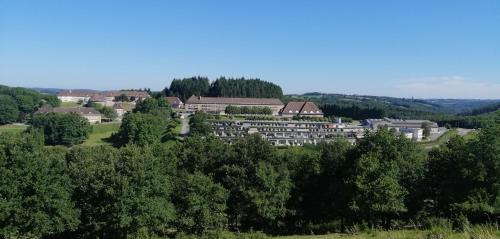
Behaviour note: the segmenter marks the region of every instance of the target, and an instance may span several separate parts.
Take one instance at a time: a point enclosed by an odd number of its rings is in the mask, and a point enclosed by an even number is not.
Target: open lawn
[[[81,107],[82,105],[75,102],[61,102],[60,107]]]
[[[0,133],[5,132],[21,133],[22,131],[26,130],[27,126],[28,125],[16,124],[10,124],[8,125],[4,125],[0,126]]]
[[[456,232],[444,229],[438,229],[423,231],[425,230],[412,230],[390,231],[375,231],[346,234],[342,234],[338,233],[322,235],[299,235],[289,236],[273,237],[271,238],[284,239],[435,239],[469,239],[473,238],[484,239],[493,239],[500,238],[500,231],[491,227],[492,228],[480,227],[473,227],[475,228],[468,229],[464,232]]]
[[[450,138],[457,136],[458,134],[457,130],[453,129],[454,130],[450,130],[442,134],[440,137],[433,141],[429,141],[419,142],[418,144],[423,147],[427,149],[432,149],[430,148],[436,147],[444,143],[448,142]]]
[[[97,124],[92,126],[93,130],[89,137],[83,144],[84,145],[96,145],[111,144],[105,140],[110,137],[112,133],[117,132],[120,126],[120,123],[116,122],[111,122],[113,123],[109,123]]]

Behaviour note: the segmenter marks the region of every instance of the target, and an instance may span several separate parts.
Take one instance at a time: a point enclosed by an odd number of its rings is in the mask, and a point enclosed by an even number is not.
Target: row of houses
[[[239,98],[217,97],[212,97],[192,96],[185,102],[185,109],[187,112],[204,111],[209,113],[222,115],[225,114],[225,110],[227,106],[244,107],[266,107],[271,109],[272,115],[280,115],[286,117],[300,116],[305,117],[323,117],[322,111],[312,102],[289,102],[285,105],[280,99],[274,98]]]
[[[102,114],[95,109],[91,107],[53,107],[46,105],[36,111],[35,114],[52,113],[75,113],[81,116],[91,123],[93,124],[100,123],[104,121],[110,121],[114,119],[108,119]],[[126,113],[126,109],[120,104],[116,104],[111,107],[115,110],[116,114],[117,112],[117,117],[120,118]]]
[[[439,133],[439,128],[437,123],[427,120],[410,120],[398,119],[384,118],[382,119],[367,119],[363,121],[363,125],[371,129],[375,130],[382,127],[384,128],[393,129],[400,134],[408,138],[412,139],[416,141],[421,141],[423,138],[423,132],[425,127],[429,128],[429,134],[435,134]]]
[[[340,139],[344,139],[353,144],[359,138],[363,137],[366,127],[360,126],[345,125],[329,122],[299,121],[294,120],[286,121],[259,121],[253,120],[231,121],[220,121],[214,120],[212,123],[213,133],[217,136],[226,141],[231,142],[237,139],[245,137],[249,135],[258,133],[272,144],[276,146],[301,146],[305,144],[317,144],[321,142],[328,142]]]
[[[104,106],[112,106],[120,100],[115,100],[119,97],[125,97],[127,101],[136,102],[136,101],[145,99],[150,97],[149,93],[145,91],[107,91],[101,92],[90,90],[67,90],[59,93],[57,96],[62,102],[74,102],[91,103],[95,103],[100,104]]]

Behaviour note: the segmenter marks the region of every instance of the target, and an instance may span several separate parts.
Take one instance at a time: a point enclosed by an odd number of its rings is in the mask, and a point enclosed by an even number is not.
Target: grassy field
[[[112,133],[117,132],[120,126],[120,123],[112,122],[114,123],[106,123],[93,125],[93,130],[89,137],[83,144],[84,145],[96,145],[111,144],[109,143],[104,140],[110,137]]]
[[[8,125],[4,125],[0,126],[0,133],[5,132],[21,133],[22,131],[26,130],[27,126],[28,125],[18,125],[10,124]]]
[[[61,102],[60,108],[61,107],[81,107],[82,105],[75,102]]]
[[[500,231],[492,227],[491,228],[483,227],[476,227],[465,230],[465,232],[456,232],[449,230],[438,229],[425,231],[421,230],[412,230],[390,231],[375,231],[346,234],[342,234],[338,233],[334,234],[318,235],[297,235],[291,236],[271,237],[278,239],[476,239],[493,239],[500,238]]]
[[[420,142],[418,144],[423,147],[428,149],[434,147],[438,146],[449,141],[449,139],[458,135],[458,134],[457,130],[450,130],[446,132],[434,141]]]

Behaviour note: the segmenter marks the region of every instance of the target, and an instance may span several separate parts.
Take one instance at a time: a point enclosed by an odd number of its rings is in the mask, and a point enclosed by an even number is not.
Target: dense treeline
[[[50,113],[46,114],[38,114],[34,115],[30,122],[30,131],[39,130],[43,132],[44,138],[45,145],[63,145],[70,146],[83,143],[89,136],[92,130],[90,123],[86,119],[75,113],[59,114],[61,113]]]
[[[253,97],[258,98],[283,98],[283,93],[281,87],[275,84],[257,79],[233,78],[220,77],[210,84],[208,77],[195,77],[180,79],[174,79],[171,83],[170,87],[164,89],[163,94],[169,96],[177,96],[183,101],[184,101],[193,95],[200,96],[226,97],[238,97],[249,98]]]
[[[500,110],[500,102],[498,103],[497,103],[489,105],[483,107],[477,108],[469,112],[467,112],[461,115],[471,115],[473,116],[488,113],[494,112],[498,110]]]
[[[5,124],[16,122],[24,122],[28,117],[31,114],[44,104],[48,104],[52,106],[58,106],[60,102],[55,95],[51,95],[41,94],[35,91],[29,89],[18,87],[9,87],[0,85],[0,125]]]
[[[324,104],[319,107],[326,116],[337,116],[348,117],[353,119],[358,120],[373,118],[381,118],[386,117],[386,113],[382,109],[376,108],[362,108],[356,105],[348,105],[328,104]]]
[[[255,98],[283,98],[283,93],[281,87],[273,83],[256,79],[234,78],[230,78],[220,77],[213,82],[210,87],[209,94],[210,96],[225,97],[232,97]]]
[[[355,146],[343,141],[304,147],[276,148],[256,134],[229,144],[202,131],[179,142],[165,144],[160,140],[143,140],[160,130],[141,125],[143,120],[134,126],[124,127],[120,131],[134,132],[135,136],[119,148],[104,146],[62,148],[64,147],[43,147],[44,137],[41,131],[31,130],[21,134],[0,134],[0,208],[0,232],[3,237],[144,238],[152,235],[163,237],[221,230],[244,231],[261,231],[274,234],[307,233],[319,233],[345,230],[349,228],[401,228],[410,224],[417,227],[425,227],[437,221],[449,220],[458,228],[469,222],[478,223],[498,222],[500,210],[500,122],[493,123],[479,131],[476,138],[466,141],[461,138],[456,138],[427,154],[413,142],[388,130],[367,133]],[[127,117],[159,117],[153,109],[132,113]],[[208,116],[200,112],[195,123],[202,124]]]
[[[199,76],[195,77],[179,79],[174,79],[171,83],[169,88],[164,88],[164,94],[167,96],[176,96],[180,98],[184,103],[191,95],[202,96],[207,96],[209,92],[210,88],[210,83],[208,77],[202,77]]]
[[[299,96],[289,96],[285,97],[285,101],[296,100],[301,99],[316,102],[327,116],[346,117],[358,120],[373,118],[382,118],[384,117],[406,119],[428,119],[436,122],[441,126],[468,128],[480,128],[485,126],[492,121],[496,114],[495,110],[499,104],[494,104],[474,110],[468,113],[456,114],[451,112],[450,109],[446,109],[441,105],[424,100],[412,99],[406,99],[387,97],[362,96],[312,93]]]

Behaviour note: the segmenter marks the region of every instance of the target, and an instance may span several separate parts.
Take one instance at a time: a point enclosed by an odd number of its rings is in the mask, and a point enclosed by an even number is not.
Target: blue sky
[[[275,0],[249,1],[240,0],[224,1],[189,1],[145,0],[127,1],[95,0],[75,1],[69,0],[51,1],[0,0],[0,84],[35,87],[114,89],[148,87],[158,90],[169,85],[172,79],[200,75],[214,79],[220,76],[239,77],[254,77],[277,83],[288,93],[321,92],[415,97],[464,98],[500,98],[500,0],[416,0],[410,1],[392,0],[307,1]]]

